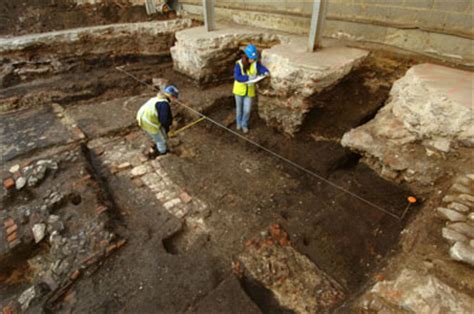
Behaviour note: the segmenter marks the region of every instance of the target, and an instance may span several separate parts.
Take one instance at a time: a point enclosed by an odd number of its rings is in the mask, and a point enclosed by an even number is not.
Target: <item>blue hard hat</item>
[[[258,53],[257,49],[253,44],[249,44],[245,49],[244,51],[246,55],[249,59],[257,59],[258,57]]]
[[[170,86],[166,86],[166,88],[164,90],[165,93],[175,97],[178,98],[179,94],[179,91],[176,86],[172,85],[168,85]]]

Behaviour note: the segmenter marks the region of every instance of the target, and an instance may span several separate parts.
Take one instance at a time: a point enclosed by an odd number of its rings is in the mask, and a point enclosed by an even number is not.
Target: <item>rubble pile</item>
[[[443,237],[451,246],[449,253],[452,259],[469,264],[474,267],[474,174],[458,176],[455,180],[453,184],[443,199],[443,206],[436,208],[436,212],[439,217],[446,221],[446,226],[442,228],[441,233]]]
[[[6,88],[18,84],[18,83],[32,80],[36,78],[40,78],[48,74],[67,72],[73,67],[69,64],[60,62],[58,59],[54,58],[41,60],[42,61],[33,61],[23,60],[19,58],[0,58],[3,67],[0,73],[0,88]]]
[[[22,189],[26,186],[30,187],[34,187],[41,183],[45,178],[48,173],[53,173],[58,170],[58,163],[52,160],[40,160],[33,164],[26,165],[22,168],[20,168],[20,165],[16,165],[12,166],[9,170],[11,176],[7,177],[3,182],[4,188],[8,190],[16,189],[18,191]]]
[[[474,299],[468,295],[452,288],[434,276],[429,274],[422,274],[412,269],[403,269],[394,280],[381,281],[374,285],[370,291],[364,295],[359,304],[359,311],[373,313],[471,313]]]
[[[82,274],[87,275],[100,266],[102,260],[125,244],[125,240],[117,238],[107,227],[107,215],[108,207],[102,203],[98,184],[83,168],[84,158],[80,156],[80,150],[69,150],[52,158],[12,165],[8,170],[9,175],[4,181],[5,192],[2,198],[2,209],[0,215],[2,226],[0,233],[0,268],[7,271],[15,268],[16,261],[26,257],[33,274],[29,286],[23,293],[3,304],[5,309],[25,311],[32,306],[52,307]],[[96,208],[89,208],[90,204],[97,204]],[[81,170],[76,171],[78,165]]]
[[[295,250],[291,244],[287,234],[279,224],[273,224],[268,231],[263,231],[258,238],[247,241],[245,251],[239,256],[234,268],[239,275],[248,277],[258,282],[271,291],[280,305],[297,313],[312,313],[327,312],[344,299],[345,295],[341,286],[310,261],[307,257]]]

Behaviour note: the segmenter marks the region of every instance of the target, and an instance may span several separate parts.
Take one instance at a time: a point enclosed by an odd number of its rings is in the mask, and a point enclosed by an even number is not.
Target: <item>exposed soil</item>
[[[168,16],[157,14],[151,16],[147,15],[146,11],[144,6],[131,6],[120,0],[94,5],[76,5],[64,0],[18,0],[14,1],[6,0],[0,0],[0,35],[10,35],[15,36],[81,27],[117,23],[126,23],[167,19],[173,17],[172,12]]]
[[[258,309],[266,313],[284,312],[261,286],[243,278],[239,285],[232,272],[232,263],[244,249],[246,240],[254,238],[274,223],[280,224],[288,233],[293,246],[343,287],[348,300],[360,292],[398,247],[400,232],[418,209],[414,206],[406,219],[399,219],[406,207],[406,197],[412,193],[407,188],[384,180],[366,166],[358,163],[358,156],[342,148],[338,142],[343,133],[371,118],[386,100],[391,83],[402,74],[412,61],[375,54],[359,69],[333,89],[314,99],[319,107],[310,113],[301,131],[292,140],[266,126],[254,111],[248,138],[303,167],[317,176],[307,173],[205,121],[179,134],[173,153],[158,160],[172,181],[194,198],[207,205],[203,214],[205,227],[201,230],[184,219],[179,219],[167,212],[149,188],[136,186],[124,172],[113,173],[104,155],[98,154],[92,144],[102,140],[100,146],[112,154],[119,147],[133,156],[129,159],[139,158],[141,149],[150,142],[133,124],[135,111],[123,107],[122,100],[102,105],[107,101],[136,96],[148,97],[155,93],[113,69],[121,60],[111,66],[110,61],[74,68],[71,72],[10,87],[1,91],[7,97],[26,98],[34,94],[48,106],[53,101],[63,106],[65,115],[89,137],[81,141],[89,145],[85,152],[101,187],[114,203],[114,231],[127,239],[129,243],[89,276],[78,281],[67,298],[53,309],[76,312],[198,312],[210,306],[209,296],[235,297],[236,308],[249,311]],[[153,77],[166,77],[183,91],[182,102],[209,114],[212,118],[231,127],[234,107],[229,84],[203,90],[194,85],[192,81],[172,71],[170,63],[163,64],[161,59],[130,60],[125,69],[149,83]],[[18,142],[26,143],[12,159],[46,150],[52,145],[28,148],[30,134],[22,135],[18,132]],[[197,118],[182,108],[175,107],[176,129]],[[10,121],[22,121],[38,111],[15,111],[1,117]],[[376,208],[353,197],[347,190],[381,207]],[[11,123],[8,134],[22,129],[21,123]],[[113,120],[111,111],[117,111],[125,116]],[[335,189],[328,181],[340,187]]]
[[[303,133],[310,133],[316,139],[340,139],[345,132],[371,120],[386,101],[393,82],[403,76],[410,67],[422,61],[406,57],[401,57],[389,52],[372,52],[358,69],[352,72],[344,78],[344,82],[327,91],[312,97],[315,106],[307,116],[303,126]]]

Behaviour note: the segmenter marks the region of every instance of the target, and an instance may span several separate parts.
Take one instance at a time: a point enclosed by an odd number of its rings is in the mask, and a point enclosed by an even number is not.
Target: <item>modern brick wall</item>
[[[473,25],[474,13],[474,0],[329,0],[325,36],[385,44],[466,64],[474,65],[473,47],[474,29]],[[312,10],[313,1],[273,0],[269,1],[255,0],[216,0],[216,18],[223,18],[234,22],[291,32],[304,34],[308,32]],[[184,12],[198,15],[202,14],[202,0],[180,0]]]

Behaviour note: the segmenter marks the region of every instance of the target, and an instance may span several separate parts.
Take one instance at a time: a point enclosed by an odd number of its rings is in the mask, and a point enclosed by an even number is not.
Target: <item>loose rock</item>
[[[17,164],[13,166],[9,169],[9,172],[13,174],[19,171],[20,167],[20,166],[21,165]]]
[[[450,251],[450,255],[452,259],[470,264],[472,266],[474,266],[474,247],[471,246],[463,242],[457,242],[451,247]]]
[[[455,202],[453,202],[448,205],[448,208],[454,209],[460,212],[465,213],[469,211],[469,207],[463,204]]]
[[[38,243],[44,238],[45,234],[46,227],[45,224],[39,223],[41,224],[35,224],[32,229],[34,237],[36,243]]]
[[[468,218],[469,220],[474,222],[474,212],[471,212],[468,216]]]
[[[438,209],[437,207],[437,212],[440,216],[453,222],[462,221],[466,221],[466,216],[454,210],[446,208],[439,207]]]
[[[34,286],[33,286],[28,289],[24,291],[18,299],[19,304],[20,303],[22,311],[26,311],[30,305],[31,301],[35,298],[36,294],[36,290]]]
[[[17,190],[20,190],[26,185],[27,181],[24,177],[20,177],[16,180],[15,185]]]
[[[457,191],[458,192],[467,194],[471,193],[471,190],[467,187],[464,185],[457,183],[451,187],[451,190]]]
[[[462,222],[458,222],[456,223],[451,224],[447,227],[449,228],[465,235],[469,237],[470,238],[474,238],[474,227],[466,223]]]
[[[461,242],[465,242],[469,240],[466,236],[454,230],[447,228],[443,228],[442,231],[442,237],[452,244],[459,241]]]

